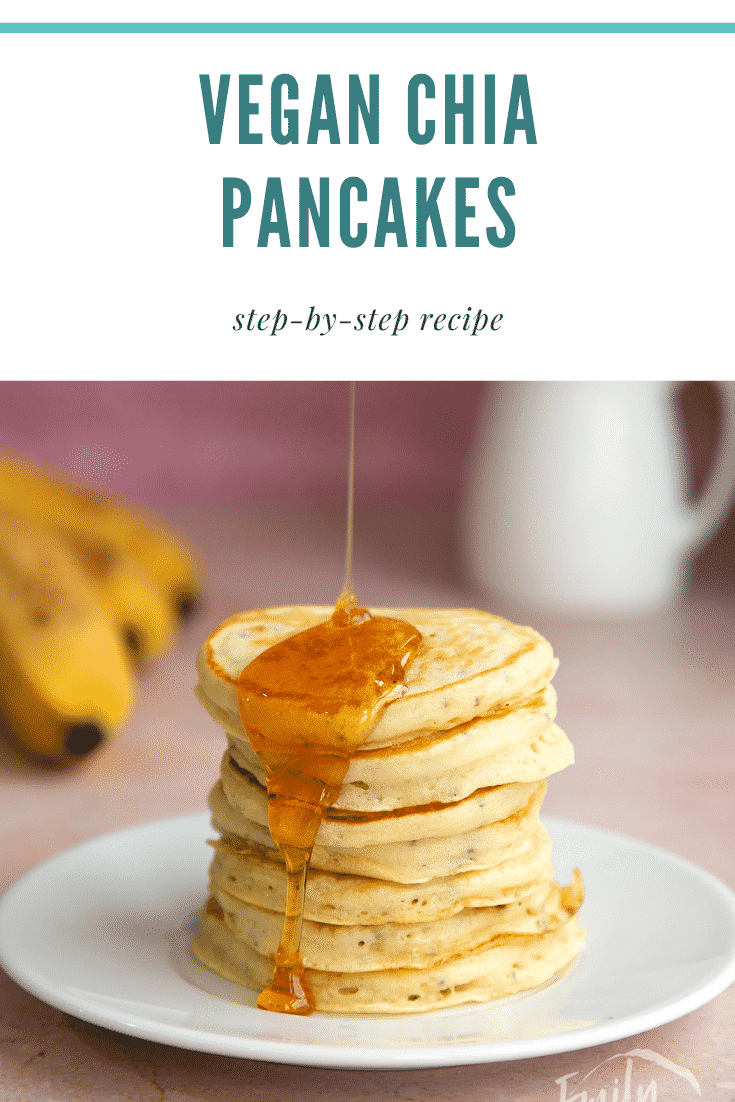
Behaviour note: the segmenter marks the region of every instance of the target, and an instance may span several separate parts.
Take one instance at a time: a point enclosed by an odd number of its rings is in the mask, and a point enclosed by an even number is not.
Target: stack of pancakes
[[[573,762],[573,747],[555,722],[556,696],[550,682],[557,666],[550,645],[536,632],[478,610],[374,609],[373,614],[407,620],[424,635],[418,655],[362,747],[353,757],[336,803],[326,811],[317,836],[308,877],[301,949],[307,977],[319,1011],[371,1013],[411,1012],[510,995],[543,984],[573,959],[583,936],[573,918],[584,896],[579,873],[565,889],[554,883],[549,838],[538,818],[548,776]],[[242,728],[237,701],[237,676],[264,649],[330,618],[331,607],[293,606],[245,613],[230,618],[211,634],[199,652],[197,697],[227,734],[228,746],[210,802],[214,826],[221,834],[211,868],[211,892],[192,948],[198,959],[221,975],[260,992],[271,982],[275,955],[284,922],[286,869],[269,832],[265,773]]]

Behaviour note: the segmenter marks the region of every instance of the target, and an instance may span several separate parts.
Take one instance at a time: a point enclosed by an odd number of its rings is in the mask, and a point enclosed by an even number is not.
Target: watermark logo
[[[636,1083],[634,1095],[633,1072],[634,1057],[637,1057],[666,1071],[674,1073],[688,1082],[700,1098],[701,1090],[695,1077],[690,1070],[682,1067],[665,1057],[649,1049],[633,1049],[628,1052],[615,1054],[598,1065],[576,1082],[570,1082],[579,1074],[578,1070],[554,1080],[560,1089],[559,1102],[657,1102],[658,1092],[657,1079],[651,1078],[647,1085]],[[578,1089],[606,1064],[618,1059],[626,1059],[625,1070],[622,1076],[615,1077],[613,1082],[597,1088],[591,1083],[586,1088]]]

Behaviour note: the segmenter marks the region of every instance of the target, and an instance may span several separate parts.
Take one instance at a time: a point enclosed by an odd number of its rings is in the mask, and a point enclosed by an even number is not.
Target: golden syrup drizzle
[[[364,743],[390,693],[402,682],[422,640],[419,631],[403,621],[371,616],[366,610],[355,607],[347,609],[341,600],[329,620],[268,648],[244,669],[238,681],[238,698],[243,725],[252,746],[262,762],[267,778],[269,830],[284,858],[287,871],[287,896],[284,929],[277,953],[274,980],[257,1001],[260,1008],[307,1015],[313,1008],[313,998],[306,982],[299,951],[307,870],[323,811],[336,801],[352,754]]]
[[[352,755],[367,738],[390,694],[401,684],[421,642],[421,634],[407,622],[376,616],[357,606],[352,578],[352,531],[354,452],[354,383],[350,388],[350,451],[346,577],[344,587],[331,618],[264,651],[243,670],[238,681],[238,702],[244,729],[264,768],[267,780],[269,830],[286,862],[287,890],[284,926],[275,961],[274,979],[258,998],[260,1009],[303,1015],[311,1013],[315,1001],[305,978],[300,948],[306,880],[313,847],[324,810],[335,803]]]
[[[337,604],[343,604],[347,608],[355,607],[357,603],[354,590],[353,573],[353,546],[354,484],[355,398],[355,383],[350,381],[349,402],[349,450],[346,530],[345,577],[342,592]]]

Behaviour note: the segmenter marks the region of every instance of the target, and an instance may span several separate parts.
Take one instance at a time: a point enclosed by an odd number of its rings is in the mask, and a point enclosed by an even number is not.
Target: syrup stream
[[[349,449],[346,533],[345,578],[342,591],[337,604],[348,610],[356,605],[356,596],[354,591],[353,570],[353,526],[354,504],[354,460],[355,428],[355,381],[349,383]]]

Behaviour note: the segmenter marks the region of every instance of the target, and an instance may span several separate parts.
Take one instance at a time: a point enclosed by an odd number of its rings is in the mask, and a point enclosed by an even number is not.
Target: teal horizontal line
[[[643,33],[735,33],[735,23],[667,23],[641,22],[623,23],[604,22],[451,23],[338,23],[334,22],[316,23],[150,23],[80,22],[76,23],[0,23],[0,33],[102,33],[106,34],[145,33],[201,34],[206,33],[244,34],[273,33],[427,33],[431,34],[474,33],[480,34],[569,33],[603,34],[614,33],[636,34]]]

